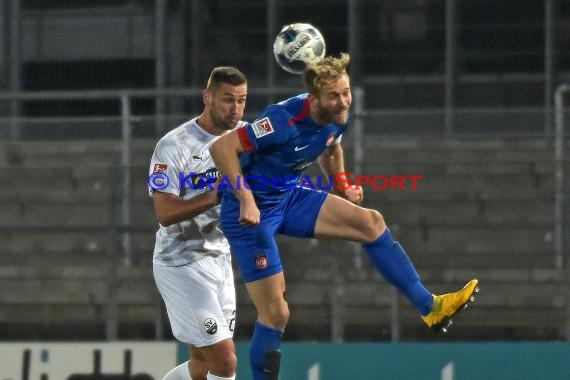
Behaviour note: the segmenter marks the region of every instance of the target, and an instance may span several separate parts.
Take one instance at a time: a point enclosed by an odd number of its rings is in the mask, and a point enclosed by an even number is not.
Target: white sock
[[[209,372],[208,372],[207,376],[207,380],[235,380],[236,378],[236,376],[234,375],[230,377],[221,377],[214,375]]]
[[[190,374],[188,365],[188,361],[187,361],[172,369],[164,376],[162,380],[192,380]]]

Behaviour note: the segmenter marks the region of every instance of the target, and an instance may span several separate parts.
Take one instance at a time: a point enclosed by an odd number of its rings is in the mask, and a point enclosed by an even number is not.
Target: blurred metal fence
[[[554,173],[555,177],[554,212],[554,248],[557,268],[564,273],[567,281],[565,290],[567,295],[566,306],[566,340],[570,341],[570,258],[565,256],[565,237],[568,232],[566,232],[564,216],[564,198],[566,193],[564,188],[565,178],[564,164],[566,160],[565,149],[565,121],[566,103],[564,97],[570,90],[570,85],[564,84],[556,88],[555,99],[556,118],[555,131],[555,168]]]
[[[553,128],[553,95],[556,87],[570,69],[567,49],[570,43],[566,22],[570,9],[564,2],[557,0],[526,0],[497,2],[486,0],[430,0],[401,2],[365,0],[333,0],[324,9],[320,1],[312,0],[297,4],[270,0],[206,1],[126,1],[98,3],[92,0],[71,5],[65,1],[37,2],[10,0],[0,5],[0,50],[6,54],[0,55],[0,89],[16,93],[24,89],[117,88],[117,80],[131,77],[138,67],[131,87],[154,86],[159,89],[177,86],[200,86],[209,69],[221,62],[242,68],[249,76],[269,87],[284,85],[297,79],[278,69],[272,55],[273,39],[283,24],[303,20],[311,22],[323,30],[331,55],[345,50],[352,54],[351,71],[355,85],[365,87],[375,79],[395,78],[406,81],[411,77],[439,78],[438,90],[424,93],[421,83],[411,83],[413,88],[398,104],[404,107],[410,106],[405,99],[422,97],[426,108],[437,109],[444,122],[437,128],[451,134],[461,123],[454,118],[465,113],[464,102],[484,102],[489,107],[510,107],[515,113],[522,107],[533,114],[532,120],[543,119],[541,124],[533,123],[531,130],[541,129],[551,135]],[[507,75],[521,75],[517,80],[501,84],[507,91],[487,90]],[[18,117],[24,115],[16,103],[11,103],[1,114]],[[464,87],[465,79],[477,75],[489,77],[474,87]],[[113,61],[130,60],[131,65],[112,68]],[[159,99],[155,105],[158,114],[162,113],[165,104]],[[384,98],[399,97],[389,90]],[[107,70],[106,75],[90,75]],[[51,65],[47,73],[43,65]],[[529,81],[525,76],[535,76]],[[382,109],[394,109],[388,105]]]

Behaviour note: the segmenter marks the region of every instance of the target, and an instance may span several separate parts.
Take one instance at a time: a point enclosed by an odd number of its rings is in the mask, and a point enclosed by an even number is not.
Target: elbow
[[[179,210],[181,206],[177,196],[177,195],[165,193],[158,191],[154,193],[153,198],[154,213],[160,225],[165,227],[169,226],[178,222],[177,217],[177,210]]]
[[[174,224],[179,222],[176,217],[174,213],[167,210],[164,207],[160,208],[155,207],[155,214],[160,225],[164,227],[167,227]]]
[[[176,222],[173,218],[166,215],[157,215],[157,218],[160,225],[164,227],[167,227],[171,225],[176,223]]]
[[[220,154],[223,150],[223,143],[222,138],[218,139],[210,146],[209,151],[211,156],[215,163],[217,159],[218,159]]]
[[[219,138],[213,142],[209,149],[210,154],[215,163],[217,164],[222,161],[229,159],[234,155],[239,156],[245,150],[240,139],[238,132],[234,130],[229,133]],[[248,146],[252,148],[247,151],[252,151],[254,146]]]

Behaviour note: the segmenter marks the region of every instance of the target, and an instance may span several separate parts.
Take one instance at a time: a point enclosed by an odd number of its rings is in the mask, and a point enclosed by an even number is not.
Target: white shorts
[[[236,312],[236,299],[231,260],[231,256],[228,254],[217,257],[206,257],[187,265],[170,267],[153,264],[154,277],[159,291],[165,303],[169,320],[174,337],[179,341],[198,347],[208,346],[232,337],[235,324]]]

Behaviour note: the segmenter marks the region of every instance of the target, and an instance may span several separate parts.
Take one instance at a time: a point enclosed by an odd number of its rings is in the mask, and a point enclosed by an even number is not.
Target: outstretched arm
[[[344,163],[344,155],[342,147],[340,143],[330,145],[318,158],[319,165],[324,175],[329,178],[333,178],[332,190],[336,194],[355,204],[362,202],[363,196],[363,191],[361,187],[356,187],[352,186],[347,189],[344,189],[346,182],[341,185],[338,181],[340,179],[341,173],[345,172]],[[343,176],[345,180],[349,179],[345,176]]]
[[[247,187],[240,168],[239,155],[245,151],[243,147],[236,129],[221,137],[213,143],[210,149],[211,156],[220,174],[224,176],[226,181],[229,181],[234,192],[240,203],[240,217],[239,222],[246,227],[250,227],[258,224],[260,220],[260,213],[255,203],[253,193]]]

